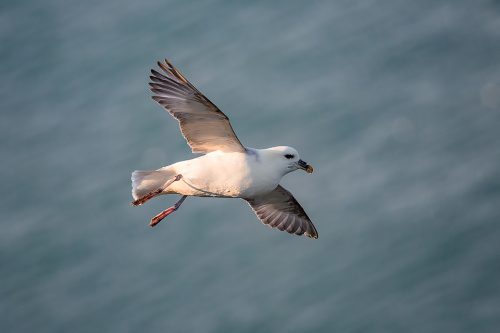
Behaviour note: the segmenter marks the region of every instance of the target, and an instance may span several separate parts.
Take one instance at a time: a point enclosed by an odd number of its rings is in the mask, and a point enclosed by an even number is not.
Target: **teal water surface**
[[[0,7],[0,145],[1,149],[0,332],[498,332],[500,325],[500,7],[499,1],[266,1],[43,1],[3,1]],[[296,171],[282,181],[302,204],[319,230],[319,240],[292,236],[264,227],[242,200],[188,198],[181,209],[153,230],[147,226],[151,217],[174,202],[175,197],[163,197],[138,208],[130,207],[130,172],[136,169],[154,169],[192,156],[173,119],[151,100],[147,85],[149,68],[166,56],[229,117],[241,141],[252,148],[293,145],[317,171],[311,175]]]

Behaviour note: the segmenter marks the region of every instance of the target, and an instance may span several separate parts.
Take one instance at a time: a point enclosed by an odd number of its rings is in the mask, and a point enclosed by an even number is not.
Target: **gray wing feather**
[[[312,238],[318,238],[318,234],[316,229],[304,210],[289,191],[279,185],[276,189],[269,193],[258,197],[245,199],[249,204],[259,219],[265,224],[269,226],[292,234],[301,235],[303,234]]]
[[[226,152],[245,152],[245,148],[241,143],[234,132],[227,116],[221,111],[207,98],[200,92],[166,59],[164,63],[158,61],[158,66],[162,69],[162,73],[155,70],[151,70],[152,75],[150,76],[151,82],[149,83],[151,91],[155,94],[151,97],[162,106],[179,122],[181,132],[194,153],[207,153],[212,151],[219,150]]]

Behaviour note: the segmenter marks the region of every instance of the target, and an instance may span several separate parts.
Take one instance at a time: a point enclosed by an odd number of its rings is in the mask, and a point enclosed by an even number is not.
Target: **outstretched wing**
[[[301,235],[303,234],[311,238],[318,239],[318,234],[316,229],[304,210],[289,191],[279,185],[276,189],[267,194],[250,199],[245,199],[249,204],[260,220],[265,224],[278,229],[292,234]]]
[[[193,153],[206,153],[218,150],[226,152],[244,152],[245,148],[241,143],[234,132],[227,116],[221,111],[207,98],[192,85],[169,61],[165,59],[165,63],[158,62],[158,66],[162,69],[162,73],[155,70],[151,70],[152,75],[150,76],[151,82],[149,83],[151,90],[155,95],[151,97],[162,106],[179,122],[181,131],[187,142],[191,148]]]

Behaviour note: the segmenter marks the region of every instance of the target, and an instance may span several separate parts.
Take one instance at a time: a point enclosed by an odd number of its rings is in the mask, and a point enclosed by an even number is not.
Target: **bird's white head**
[[[301,169],[309,173],[313,173],[313,167],[304,161],[300,159],[299,153],[294,148],[287,146],[278,146],[262,150],[266,163],[272,164],[276,168],[283,171],[283,175],[296,170]]]

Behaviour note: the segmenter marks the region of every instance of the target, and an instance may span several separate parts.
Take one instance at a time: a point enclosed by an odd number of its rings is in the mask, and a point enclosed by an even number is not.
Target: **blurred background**
[[[44,1],[2,1],[0,8],[0,142],[1,146],[0,331],[8,332],[498,332],[500,325],[500,1],[354,1],[252,2],[216,1]],[[299,172],[288,175],[283,182],[308,212],[321,235],[317,241],[272,230],[260,223],[243,200],[189,198],[180,210],[152,230],[148,219],[174,202],[175,197],[162,197],[138,208],[130,207],[130,172],[136,169],[154,169],[192,156],[173,119],[151,100],[147,84],[150,67],[166,56],[229,117],[242,142],[251,147],[293,145],[317,171],[311,175]]]

